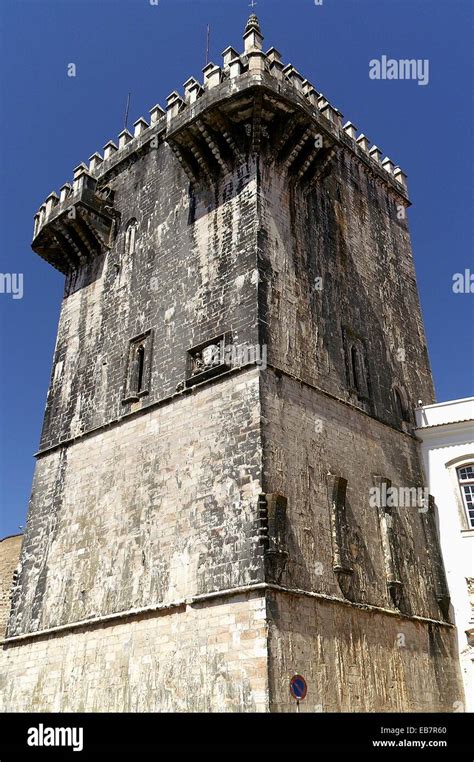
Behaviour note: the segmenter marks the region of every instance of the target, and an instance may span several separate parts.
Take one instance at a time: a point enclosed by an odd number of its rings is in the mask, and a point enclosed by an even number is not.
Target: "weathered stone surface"
[[[0,638],[4,635],[9,617],[11,605],[11,596],[14,583],[14,574],[18,564],[23,535],[15,535],[0,540]]]
[[[340,474],[347,479],[346,510],[349,534],[347,543],[353,575],[352,590],[356,601],[389,608],[393,606],[386,586],[383,550],[377,509],[369,505],[369,492],[374,474],[386,474],[394,485],[418,485],[421,479],[416,442],[412,438],[291,378],[269,371],[262,380],[262,394],[264,466],[264,492],[279,492],[287,496],[287,542],[288,560],[280,583],[292,587],[342,597],[333,567],[333,552],[331,518],[331,495],[328,489],[328,474]],[[438,619],[442,618],[436,598],[435,580],[428,553],[425,527],[426,515],[414,508],[399,508],[396,516],[397,551],[403,579],[406,583],[401,610],[407,613]]]
[[[121,623],[114,622],[41,638],[11,647],[3,653],[0,677],[0,711],[90,711],[97,712],[204,711],[268,711],[267,632],[264,597],[254,594],[247,594],[224,601],[208,601],[152,614]]]
[[[419,398],[432,400],[434,395],[419,304],[406,216],[398,220],[399,209],[405,207],[391,190],[377,179],[348,151],[341,148],[330,163],[325,174],[311,189],[293,187],[287,175],[272,163],[262,162],[260,193],[262,214],[259,231],[260,315],[269,347],[269,363],[362,409],[396,427],[400,427],[393,401],[393,385],[404,387],[411,413]],[[344,348],[344,329],[358,335],[365,343],[370,400],[362,403],[348,387]]]
[[[259,426],[259,373],[254,369],[200,389],[199,395],[185,394],[180,399],[39,458],[37,465],[32,498],[34,508],[26,530],[21,567],[8,636],[20,635],[82,620],[157,604],[169,604],[197,595],[263,581],[263,549],[259,546],[257,506],[261,480],[261,452]]]
[[[301,596],[290,596],[276,592],[268,598],[269,642],[269,677],[270,711],[277,712],[295,711],[294,702],[289,693],[288,684],[293,674],[304,674],[308,684],[308,696],[300,705],[301,712],[432,712],[457,711],[464,701],[462,688],[455,670],[456,648],[450,629],[354,608]]]
[[[138,134],[94,166],[94,192],[107,199],[110,238],[89,234],[83,222],[100,227],[89,212],[76,228],[53,197],[41,212],[33,245],[45,257],[60,215],[82,266],[62,265],[68,274],[18,583],[0,663],[3,709],[243,711],[289,711],[289,678],[297,671],[309,678],[308,708],[324,711],[452,711],[462,696],[453,629],[439,605],[440,569],[430,517],[413,506],[381,514],[369,502],[370,489],[381,480],[403,488],[423,486],[417,439],[412,435],[414,403],[434,399],[406,219],[407,189],[342,128],[339,115],[298,73],[253,48],[223,71],[209,68],[207,85],[185,101],[173,92],[166,116],[157,111],[150,127],[140,122]],[[208,363],[206,350],[246,344],[268,351],[266,363]],[[344,481],[336,524],[333,507],[335,478]],[[168,689],[180,680],[186,693]],[[63,250],[54,244],[55,267]],[[76,187],[85,170],[77,168]]]
[[[139,408],[171,396],[185,377],[187,350],[231,328],[235,341],[257,343],[256,256],[255,243],[257,227],[256,190],[256,163],[252,158],[234,174],[225,178],[216,193],[194,193],[168,145],[163,143],[122,168],[108,183],[115,191],[114,203],[121,220],[113,247],[68,278],[58,331],[51,386],[49,391],[41,443],[42,450],[120,417],[131,410],[133,406],[122,404],[126,372],[125,361],[130,340],[149,329],[153,330],[153,358],[149,394],[138,403]],[[130,255],[125,249],[126,227],[131,218],[138,222],[135,252]]]

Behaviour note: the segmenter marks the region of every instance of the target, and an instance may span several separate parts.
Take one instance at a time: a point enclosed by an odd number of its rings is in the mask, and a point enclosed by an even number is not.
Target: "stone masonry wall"
[[[333,570],[331,511],[332,496],[328,487],[328,473],[347,478],[346,510],[348,528],[347,543],[354,572],[352,590],[356,602],[394,608],[387,589],[382,541],[377,508],[368,504],[374,475],[389,477],[394,486],[416,486],[422,483],[417,454],[417,444],[413,439],[295,380],[269,372],[262,381],[264,390],[262,396],[264,459],[264,491],[280,493],[288,498],[286,542],[288,560],[280,582],[289,587],[343,597]],[[432,564],[427,552],[427,543],[422,514],[415,508],[405,507],[395,511],[394,526],[397,542],[397,559],[404,588],[401,606],[404,613],[443,619],[436,600]]]
[[[259,234],[260,308],[270,363],[355,405],[364,407],[348,387],[342,330],[349,329],[365,343],[372,404],[365,409],[395,426],[401,425],[394,411],[392,389],[395,384],[404,388],[411,416],[418,399],[431,403],[434,394],[415,277],[407,219],[398,219],[398,209],[401,199],[370,175],[358,159],[341,149],[311,191],[292,186],[291,181],[276,165],[262,162],[261,185],[261,228]]]
[[[22,563],[9,630],[11,636],[159,603],[170,604],[194,595],[230,588],[263,580],[263,552],[258,542],[258,499],[261,481],[260,411],[258,370],[254,369],[199,387],[167,404],[38,458],[22,556]]]
[[[397,195],[340,147],[310,192],[296,185],[279,165],[259,141],[262,98],[248,123],[254,96],[241,100],[243,130],[254,148],[211,188],[192,187],[167,143],[137,151],[99,181],[112,187],[118,219],[113,248],[67,280],[19,578],[8,631],[10,637],[80,622],[78,628],[6,644],[0,658],[4,707],[73,710],[288,710],[288,674],[296,669],[310,676],[313,705],[327,711],[451,707],[460,696],[453,632],[449,625],[402,619],[389,595],[379,519],[367,502],[374,477],[385,476],[396,486],[423,485],[417,446],[394,409],[394,385],[403,389],[410,414],[417,399],[432,402],[433,392],[406,221],[397,218]],[[395,514],[395,553],[403,586],[400,608],[405,615],[441,619],[423,517],[413,508]],[[183,392],[189,349],[229,331],[235,343],[268,344],[269,371],[242,370]],[[353,570],[350,599],[345,601],[334,570],[328,475],[347,478],[345,543]],[[151,330],[149,390],[137,401],[124,403],[125,371],[131,338]],[[365,345],[370,394],[363,400],[349,387],[345,337],[348,331]],[[270,578],[283,586],[331,596],[332,602],[287,593],[258,593],[229,598],[229,589],[264,582]],[[126,229],[131,218],[138,222],[135,252],[126,253]],[[393,646],[401,627],[411,650],[402,653]],[[169,686],[184,676],[183,691],[172,696]],[[167,607],[166,611],[133,614],[132,609]],[[198,603],[194,598],[218,591],[224,595]],[[120,623],[92,621],[120,613]],[[354,604],[377,606],[390,612],[364,610]],[[180,139],[193,141],[193,125]],[[267,622],[271,628],[269,659]]]
[[[4,635],[10,611],[14,572],[18,564],[23,535],[17,535],[15,536],[7,537],[0,541],[0,639]]]
[[[130,340],[148,330],[152,330],[152,358],[149,394],[133,405],[133,409],[146,406],[171,395],[186,378],[186,358],[188,350],[227,331],[231,332],[236,343],[257,343],[257,287],[256,241],[257,219],[255,161],[250,160],[223,178],[215,191],[192,191],[187,178],[167,143],[124,163],[102,182],[115,191],[114,205],[120,216],[115,240],[111,249],[67,282],[61,313],[41,442],[43,449],[107,423],[130,411],[133,404],[123,404],[127,354]],[[129,256],[125,250],[126,228],[131,219],[137,219],[135,254]]]
[[[311,191],[295,185],[277,165],[261,162],[259,246],[261,338],[268,344],[269,369],[261,378],[263,466],[262,492],[282,495],[286,500],[286,514],[280,521],[278,543],[279,562],[273,565],[274,582],[289,590],[307,591],[309,596],[276,593],[269,606],[271,629],[269,660],[271,708],[277,711],[292,711],[287,684],[292,674],[306,670],[313,683],[312,697],[305,707],[316,711],[435,710],[454,711],[454,701],[463,702],[454,629],[442,623],[445,618],[437,599],[441,587],[430,546],[428,519],[417,507],[403,507],[392,511],[391,546],[397,584],[402,584],[398,607],[407,617],[401,619],[387,584],[387,554],[379,512],[368,500],[377,477],[387,478],[395,488],[424,487],[418,444],[410,432],[414,425],[413,410],[418,399],[433,401],[433,388],[416,285],[407,221],[398,217],[400,199],[366,171],[362,163],[340,148]],[[334,476],[347,480],[342,543],[348,575],[335,574],[335,545],[331,483]],[[364,347],[369,392],[364,400],[351,388],[345,343],[347,333],[358,338]],[[394,403],[394,386],[403,390],[409,419],[402,422]],[[398,632],[409,642],[405,651],[397,647]],[[321,602],[310,594],[328,596],[333,602]],[[410,621],[409,617],[424,617],[434,622]]]
[[[271,698],[270,711],[285,712],[296,711],[288,689],[289,681],[294,674],[304,674],[308,684],[307,698],[300,705],[300,712],[450,712],[459,711],[465,701],[456,669],[456,646],[452,628],[422,623],[326,601],[274,592],[268,598],[270,674],[269,687]]]
[[[268,711],[267,648],[267,632],[265,598],[254,593],[179,607],[174,610],[147,614],[122,622],[114,622],[57,634],[9,646],[0,651],[0,711],[117,712],[153,712]]]

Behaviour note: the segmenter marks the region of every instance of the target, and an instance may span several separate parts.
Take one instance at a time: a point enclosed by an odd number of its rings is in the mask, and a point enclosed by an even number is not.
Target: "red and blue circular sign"
[[[297,674],[292,677],[290,681],[290,691],[293,697],[298,701],[304,700],[307,694],[307,685],[306,681],[303,676]]]

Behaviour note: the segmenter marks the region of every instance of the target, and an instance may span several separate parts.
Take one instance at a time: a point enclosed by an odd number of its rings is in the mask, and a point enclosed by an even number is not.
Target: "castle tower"
[[[36,217],[33,249],[66,277],[66,284],[28,520],[6,638],[1,653],[2,710],[289,711],[292,707],[288,684],[295,672],[305,675],[309,692],[301,711],[452,711],[463,699],[448,599],[431,504],[392,506],[386,498],[391,486],[396,494],[424,487],[418,443],[413,435],[415,402],[432,402],[433,389],[419,305],[406,214],[409,204],[405,175],[348,121],[273,47],[265,54],[259,20],[252,14],[245,30],[243,54],[227,47],[221,65],[207,64],[202,83],[193,78],[144,119],[75,169],[72,183],[49,196]]]

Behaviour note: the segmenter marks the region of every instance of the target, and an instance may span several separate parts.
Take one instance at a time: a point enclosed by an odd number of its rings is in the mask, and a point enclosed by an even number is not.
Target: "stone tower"
[[[303,673],[309,686],[303,711],[452,710],[463,700],[442,562],[439,555],[432,506],[391,507],[382,499],[373,504],[373,488],[422,488],[422,473],[412,411],[418,398],[431,403],[433,393],[405,211],[409,204],[405,175],[349,123],[342,127],[341,115],[274,47],[264,54],[259,20],[252,14],[245,30],[243,55],[230,47],[223,52],[223,65],[206,65],[203,84],[192,78],[168,97],[166,110],[154,106],[149,124],[143,119],[74,171],[73,183],[50,195],[36,216],[33,249],[67,277],[27,527],[1,662],[2,709],[173,711],[288,711],[293,708],[288,686],[292,674]]]
[[[21,546],[22,537],[19,533],[18,535],[13,535],[0,539],[0,639],[4,636],[10,611],[10,601],[12,586],[17,565]]]

